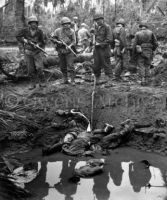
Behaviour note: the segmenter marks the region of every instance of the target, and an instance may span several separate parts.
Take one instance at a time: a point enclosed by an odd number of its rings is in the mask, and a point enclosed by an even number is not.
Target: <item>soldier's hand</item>
[[[62,42],[60,41],[55,42],[59,45],[62,45]]]
[[[39,44],[35,44],[37,45],[33,47],[37,48],[39,47]]]
[[[95,46],[99,46],[101,44],[97,42],[96,41]]]
[[[24,38],[23,41],[26,45],[28,42],[28,40]]]

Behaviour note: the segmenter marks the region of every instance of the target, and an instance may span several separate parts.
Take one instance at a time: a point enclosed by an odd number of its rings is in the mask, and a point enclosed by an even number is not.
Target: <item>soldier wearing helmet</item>
[[[144,21],[139,24],[139,27],[140,29],[135,35],[132,51],[133,49],[133,56],[135,59],[137,54],[137,61],[139,72],[139,74],[141,78],[141,85],[146,86],[144,85],[148,85],[149,80],[149,71],[150,67],[153,57],[153,53],[156,49],[158,47],[158,43],[155,35],[152,31],[148,29],[148,26],[146,22]]]
[[[63,17],[61,20],[61,27],[57,29],[53,32],[52,37],[61,42],[56,42],[55,45],[57,51],[60,59],[60,67],[63,74],[64,80],[64,84],[68,84],[69,83],[68,78],[68,70],[71,80],[71,82],[74,86],[75,82],[75,78],[74,61],[74,54],[62,44],[61,40],[69,46],[74,49],[75,49],[76,41],[75,33],[73,29],[71,29],[71,20],[67,17]]]
[[[115,45],[114,48],[114,55],[116,60],[116,64],[114,72],[114,80],[117,81],[121,81],[121,75],[123,71],[127,68],[126,63],[126,62],[128,59],[127,42],[127,38],[125,28],[125,20],[121,18],[116,23],[116,27],[115,27],[113,32]]]
[[[36,87],[39,83],[39,86],[44,85],[42,84],[45,80],[44,78],[43,67],[44,69],[43,60],[43,52],[42,52],[34,47],[30,42],[32,42],[40,46],[38,47],[44,48],[45,46],[45,41],[44,34],[42,30],[38,28],[38,20],[36,16],[30,16],[28,20],[28,27],[19,31],[16,36],[17,39],[19,43],[21,43],[24,48],[24,57],[28,70],[28,76],[29,76],[36,79],[34,80],[37,80],[38,84],[33,84],[31,88],[29,89],[32,89]],[[34,74],[37,74],[37,78],[33,77],[36,75]]]
[[[93,17],[95,23],[94,30],[94,39],[93,37],[94,44],[95,46],[93,55],[94,57],[94,68],[93,68],[96,79],[96,83],[99,84],[100,84],[101,69],[104,68],[105,75],[107,76],[107,79],[109,82],[110,83],[112,76],[112,72],[110,60],[111,52],[110,45],[113,39],[112,35],[111,28],[109,25],[104,22],[104,18],[102,14],[101,13],[97,13],[96,15],[95,13],[94,19]]]

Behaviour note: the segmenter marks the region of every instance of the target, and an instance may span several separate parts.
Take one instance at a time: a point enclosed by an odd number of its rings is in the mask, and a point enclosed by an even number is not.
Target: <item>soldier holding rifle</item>
[[[74,63],[74,59],[76,55],[75,50],[76,40],[75,33],[73,29],[71,29],[71,20],[67,17],[63,17],[61,20],[61,25],[63,26],[57,29],[56,29],[52,35],[52,40],[55,44],[56,45],[56,49],[58,53],[60,60],[60,67],[63,74],[64,82],[64,84],[68,84],[69,83],[68,78],[68,71],[71,79],[71,84],[74,85],[75,85],[75,71],[73,63]]]
[[[107,76],[108,82],[109,83],[111,83],[112,73],[111,65],[110,60],[111,52],[110,45],[113,40],[113,36],[111,31],[111,27],[107,24],[104,22],[104,18],[102,14],[101,13],[97,13],[94,17],[94,21],[96,22],[95,31],[95,37],[94,39],[95,45],[93,57],[94,57],[94,68],[93,68],[96,79],[96,83],[97,85],[100,84],[101,69],[104,68],[105,75]]]
[[[42,31],[38,27],[38,21],[36,16],[31,16],[28,20],[28,27],[18,32],[16,36],[17,40],[21,43],[24,48],[24,55],[25,59],[28,69],[28,76],[33,77],[34,77],[37,72],[37,84],[33,84],[31,88],[29,89],[32,89],[36,87],[39,83],[39,86],[44,86],[43,82],[45,81],[43,69],[44,68],[43,61],[44,52],[43,49],[45,45],[44,35]]]

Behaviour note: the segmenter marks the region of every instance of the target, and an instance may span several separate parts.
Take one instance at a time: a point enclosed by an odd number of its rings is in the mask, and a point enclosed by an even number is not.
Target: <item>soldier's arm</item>
[[[158,46],[158,42],[156,37],[154,33],[153,32],[152,37],[153,51],[155,51],[156,50]]]
[[[59,32],[57,28],[55,31],[51,33],[51,37],[57,39],[59,39],[59,33],[57,32]]]
[[[132,46],[132,57],[134,58],[136,54],[136,45],[138,45],[138,35],[136,33]]]
[[[91,36],[89,30],[88,32],[88,29],[86,33],[88,38],[92,37]]]
[[[44,48],[46,44],[45,42],[45,38],[43,37],[45,37],[43,31],[41,31],[40,30],[39,41],[38,45],[42,48]]]
[[[127,47],[127,44],[126,33],[125,29],[122,29],[120,33],[120,38],[122,47],[125,48]]]
[[[16,33],[16,38],[18,42],[23,44],[24,42],[24,38],[27,39],[26,37],[25,30],[26,29],[23,29],[19,31]]]
[[[72,41],[70,45],[71,46],[75,46],[76,44],[76,35],[74,30],[72,30]]]
[[[111,29],[110,25],[109,27],[108,25],[106,28],[106,38],[104,42],[108,44],[112,43],[113,39],[113,35]]]

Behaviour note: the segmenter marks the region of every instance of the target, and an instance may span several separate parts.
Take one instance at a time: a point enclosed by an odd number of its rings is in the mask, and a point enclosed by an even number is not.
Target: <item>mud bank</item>
[[[86,83],[78,84],[75,86],[67,85],[67,86],[60,84],[60,81],[48,83],[48,87],[39,89],[29,92],[27,83],[23,84],[13,85],[9,87],[1,87],[1,104],[5,109],[16,113],[36,123],[40,126],[39,130],[29,130],[27,135],[22,135],[23,137],[19,139],[19,134],[11,135],[11,131],[2,130],[0,139],[4,149],[10,150],[9,154],[21,150],[29,150],[37,146],[43,147],[46,144],[54,143],[59,138],[64,136],[68,131],[68,129],[64,130],[57,130],[51,127],[52,122],[62,124],[62,119],[55,114],[58,109],[69,110],[74,108],[82,111],[90,120],[91,116],[92,94],[93,87],[91,83]],[[133,146],[133,147],[148,151],[152,151],[166,155],[167,151],[166,145],[167,143],[167,126],[165,125],[159,128],[155,127],[155,121],[160,118],[166,121],[167,119],[167,93],[165,88],[142,87],[137,85],[123,84],[121,83],[109,88],[105,88],[103,85],[96,88],[94,102],[93,124],[93,128],[101,128],[106,123],[112,124],[117,128],[121,122],[127,119],[131,119],[138,124],[152,124],[151,128],[144,129],[134,132],[130,141],[125,145]],[[12,124],[14,130],[28,130],[16,122],[17,123]]]

